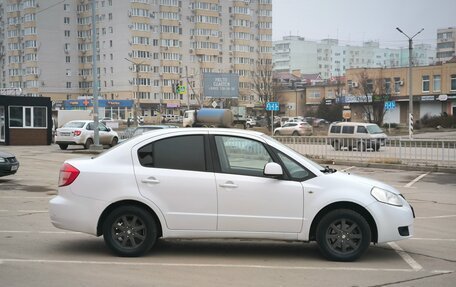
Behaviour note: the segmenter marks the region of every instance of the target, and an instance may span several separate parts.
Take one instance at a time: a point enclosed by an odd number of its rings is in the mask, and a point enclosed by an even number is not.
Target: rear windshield
[[[383,133],[383,132],[378,125],[374,124],[376,125],[369,125],[366,127],[370,135],[371,134],[376,134]]]
[[[85,122],[69,122],[63,125],[65,126],[62,127],[69,128],[82,128],[85,124]]]

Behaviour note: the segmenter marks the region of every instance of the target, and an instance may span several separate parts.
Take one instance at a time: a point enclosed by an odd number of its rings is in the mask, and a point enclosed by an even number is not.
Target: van
[[[373,123],[349,122],[337,122],[330,125],[328,133],[329,141],[335,150],[339,150],[345,147],[349,150],[355,149],[359,151],[365,151],[368,149],[375,151],[379,150],[381,146],[385,146],[387,138],[386,134],[382,131],[378,125]]]

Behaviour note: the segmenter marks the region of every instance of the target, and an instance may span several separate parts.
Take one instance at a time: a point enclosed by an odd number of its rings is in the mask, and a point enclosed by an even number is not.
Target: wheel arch
[[[133,200],[123,200],[121,201],[115,202],[110,205],[104,209],[104,210],[99,218],[97,225],[97,236],[101,236],[103,234],[102,229],[103,231],[103,224],[106,218],[109,214],[112,211],[121,206],[130,205],[145,209],[148,213],[149,212],[155,221],[157,225],[158,229],[158,237],[161,237],[163,235],[162,226],[160,221],[156,213],[147,205],[141,202]]]
[[[309,233],[309,241],[316,241],[316,232],[318,224],[323,217],[330,212],[334,210],[341,209],[348,209],[356,212],[363,216],[368,223],[371,230],[371,241],[377,244],[378,238],[378,231],[376,223],[369,211],[360,205],[352,202],[342,202],[336,202],[328,205],[319,211],[317,215],[313,219]]]

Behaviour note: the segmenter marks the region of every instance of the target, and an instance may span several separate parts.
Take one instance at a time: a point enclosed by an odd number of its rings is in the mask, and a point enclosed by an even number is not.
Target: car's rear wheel
[[[60,149],[62,150],[66,150],[68,148],[68,144],[59,144]]]
[[[280,132],[279,131],[275,131],[277,132],[274,132],[274,136],[280,136]]]
[[[89,137],[86,141],[85,145],[84,143],[84,148],[87,149],[89,149],[92,144],[93,144],[93,140],[90,138]]]
[[[118,144],[118,138],[116,137],[114,137],[111,142],[110,146],[112,147]]]
[[[292,136],[299,136],[299,133],[296,131],[295,130],[292,134]]]
[[[316,235],[316,239],[319,246],[320,250],[325,257],[331,260],[338,261],[352,261],[357,259],[366,251],[370,244],[371,238],[371,232],[369,224],[362,215],[354,211],[346,209],[338,209],[330,212],[323,217],[317,226]]]
[[[103,234],[104,240],[107,245],[116,255],[128,257],[133,257],[140,256],[149,251],[156,242],[158,236],[156,223],[151,214],[142,208],[135,206],[121,206],[110,213],[104,222],[103,227]]]

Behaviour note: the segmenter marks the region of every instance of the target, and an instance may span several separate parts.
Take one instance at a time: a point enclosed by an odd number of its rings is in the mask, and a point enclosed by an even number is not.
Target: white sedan
[[[108,247],[118,256],[139,256],[148,252],[155,244],[158,238],[235,238],[301,241],[316,241],[323,255],[330,260],[351,261],[360,257],[372,243],[380,243],[410,238],[413,233],[414,214],[412,208],[395,188],[380,182],[320,166],[262,133],[235,129],[214,129],[194,128],[190,129],[163,129],[141,135],[123,143],[94,158],[72,159],[65,162],[60,171],[58,195],[50,201],[50,217],[53,225],[59,228],[103,236]]]
[[[56,130],[55,143],[59,145],[60,149],[65,150],[67,149],[68,145],[82,145],[87,150],[94,142],[94,128],[95,126],[94,121],[88,120],[74,120],[76,121],[71,121]],[[98,125],[99,135],[99,140],[101,145],[108,145],[113,146],[117,144],[119,140],[118,134],[110,128],[105,126],[101,121]]]

